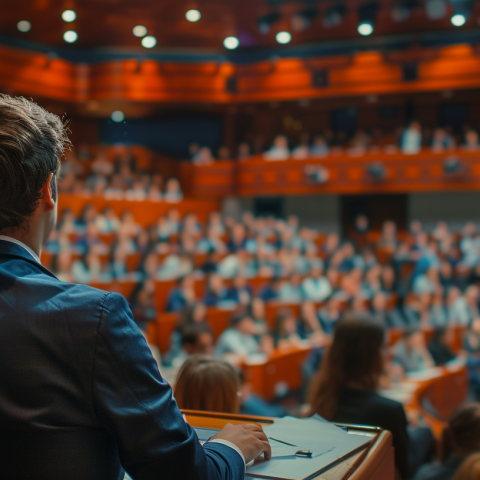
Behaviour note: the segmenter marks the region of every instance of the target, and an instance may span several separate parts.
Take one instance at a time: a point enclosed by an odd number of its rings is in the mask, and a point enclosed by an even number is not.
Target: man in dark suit
[[[123,477],[123,467],[133,479],[243,479],[246,463],[264,451],[267,458],[271,455],[268,440],[259,425],[228,426],[202,448],[194,431],[184,420],[173,397],[171,388],[162,378],[145,340],[135,323],[126,301],[121,295],[61,282],[40,264],[41,248],[55,226],[57,202],[57,180],[64,149],[68,142],[65,128],[59,118],[25,99],[0,96],[0,468],[2,478],[48,480],[62,479],[116,480]]]

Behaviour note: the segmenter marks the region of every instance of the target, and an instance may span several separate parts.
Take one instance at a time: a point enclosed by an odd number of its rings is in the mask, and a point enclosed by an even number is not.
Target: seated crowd
[[[110,207],[99,213],[89,204],[78,218],[67,209],[63,211],[57,228],[44,249],[52,256],[51,268],[59,278],[74,282],[102,283],[130,281],[137,285],[131,299],[134,316],[140,327],[162,315],[155,297],[158,289],[176,282],[166,299],[164,310],[178,316],[166,352],[151,346],[161,370],[180,373],[176,382],[176,398],[181,407],[275,416],[318,413],[331,421],[373,424],[392,431],[398,476],[418,480],[452,478],[453,473],[477,462],[470,454],[479,453],[478,405],[461,407],[452,418],[447,448],[440,462],[425,463],[433,458],[433,436],[423,423],[406,415],[402,405],[377,394],[406,375],[459,360],[468,366],[472,400],[480,397],[480,323],[478,282],[480,278],[480,234],[473,223],[468,223],[461,232],[454,232],[442,221],[430,232],[418,222],[412,222],[409,232],[398,232],[394,222],[386,222],[378,235],[359,227],[358,246],[333,234],[325,234],[300,225],[298,219],[255,218],[249,211],[243,214],[241,222],[213,211],[204,226],[193,212],[182,218],[174,207],[149,228],[143,228],[127,210],[119,218]],[[247,360],[271,355],[276,351],[299,348],[311,350],[302,367],[303,386],[295,407],[268,403],[251,391],[249,383],[243,380],[241,365]],[[227,329],[216,340],[209,322],[211,309],[226,309],[233,312]],[[463,328],[461,350],[453,351],[452,328]],[[387,341],[391,329],[403,329],[403,335],[392,349]],[[277,304],[275,323],[267,322],[266,308]],[[432,340],[426,343],[424,331],[434,329]],[[192,384],[198,384],[197,395],[187,395]],[[210,394],[224,387],[222,395]]]
[[[415,331],[420,328],[447,329],[456,325],[466,328],[464,351],[474,354],[480,351],[479,281],[480,277],[480,234],[473,223],[468,223],[461,233],[453,233],[443,221],[431,232],[426,232],[419,222],[412,222],[410,233],[400,235],[393,222],[386,222],[380,235],[373,243],[366,243],[359,252],[352,242],[342,242],[337,234],[321,235],[318,231],[300,226],[297,217],[280,220],[273,218],[256,218],[247,211],[239,222],[212,212],[207,225],[201,225],[195,214],[190,213],[182,219],[175,208],[148,229],[142,228],[127,210],[119,219],[109,206],[100,214],[91,206],[87,206],[79,219],[66,209],[45,248],[52,256],[51,268],[61,280],[83,283],[106,283],[114,281],[130,281],[136,284],[131,301],[138,323],[153,321],[159,316],[156,288],[162,289],[175,282],[165,301],[165,312],[178,312],[178,321],[167,352],[162,352],[166,364],[178,366],[184,359],[182,336],[186,327],[194,324],[209,328],[208,317],[210,308],[237,310],[245,313],[217,341],[216,352],[238,355],[238,364],[244,356],[261,352],[269,354],[276,348],[305,346],[318,347],[328,342],[336,324],[346,311],[369,316],[381,327],[404,329],[408,334],[397,346],[397,361],[409,372],[432,366],[447,355],[441,348],[444,337],[436,335],[437,351],[432,355],[421,346]],[[274,303],[285,306],[277,310],[274,326],[266,321],[266,305]],[[473,383],[480,393],[478,378]],[[165,287],[156,285],[164,280]]]
[[[171,178],[165,181],[161,174],[149,170],[140,168],[136,157],[129,148],[122,149],[117,152],[112,161],[108,157],[106,147],[101,147],[96,155],[92,155],[86,147],[80,152],[68,151],[63,166],[58,185],[59,192],[109,198],[108,199],[139,201],[147,200],[156,202],[163,201],[170,203],[177,203],[183,199],[183,195],[179,181],[175,178]]]
[[[45,246],[45,251],[53,256],[51,267],[61,279],[82,283],[97,283],[128,279],[139,282],[144,288],[152,280],[176,280],[176,285],[168,294],[165,311],[182,311],[196,302],[201,302],[207,307],[243,307],[250,310],[256,302],[282,302],[288,304],[301,304],[302,322],[312,324],[311,316],[318,318],[319,326],[327,336],[345,309],[360,313],[369,312],[377,322],[387,327],[411,328],[420,326],[447,327],[453,324],[467,326],[479,317],[480,235],[473,222],[467,223],[461,233],[451,232],[446,222],[440,222],[432,232],[427,232],[419,222],[412,222],[410,233],[397,232],[395,224],[387,220],[378,239],[367,233],[360,250],[351,241],[342,241],[337,234],[322,234],[314,229],[302,227],[295,215],[281,221],[272,217],[256,218],[249,212],[243,214],[241,222],[212,211],[206,225],[202,225],[194,213],[189,213],[183,219],[175,208],[148,228],[141,227],[128,210],[118,217],[110,206],[100,213],[91,205],[87,205],[78,219],[68,208],[62,212],[57,228]]]
[[[230,152],[226,145],[219,148],[216,157],[209,147],[201,147],[195,143],[190,145],[190,153],[192,162],[198,165],[207,165],[212,163],[216,160],[229,160],[233,159],[246,160],[252,155],[263,154],[264,159],[270,161],[282,161],[291,158],[299,160],[320,158],[347,153],[354,156],[383,151],[387,153],[401,152],[407,155],[419,153],[423,149],[439,153],[457,150],[466,151],[480,151],[480,141],[478,131],[466,123],[459,132],[455,132],[451,127],[423,128],[418,121],[413,121],[404,129],[400,128],[393,132],[384,132],[378,127],[369,132],[360,128],[353,135],[348,135],[345,131],[339,130],[335,132],[329,130],[311,135],[305,132],[300,135],[299,140],[291,146],[287,135],[281,134],[275,137],[270,148],[266,148],[261,138],[252,143],[244,142],[239,144],[236,152]]]
[[[387,347],[385,330],[369,318],[355,315],[347,315],[337,324],[332,341],[309,384],[307,403],[300,409],[304,416],[319,414],[332,422],[378,426],[392,433],[395,458],[396,478],[420,480],[479,480],[480,446],[480,403],[466,403],[455,410],[444,430],[439,458],[435,460],[435,441],[429,426],[413,411],[406,411],[401,403],[382,396],[382,392],[393,380],[395,361],[391,349]],[[175,396],[180,408],[237,414],[241,411],[252,413],[248,408],[250,400],[245,394],[241,379],[236,370],[227,361],[212,357],[210,351],[186,359],[179,371],[175,385]],[[234,325],[244,321],[241,316],[235,316]]]

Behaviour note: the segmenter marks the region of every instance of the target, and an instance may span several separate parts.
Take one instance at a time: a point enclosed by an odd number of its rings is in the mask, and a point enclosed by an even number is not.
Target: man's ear
[[[48,178],[41,190],[44,207],[47,212],[52,210],[55,208],[56,200],[56,196],[53,190],[52,186],[52,182],[55,182],[54,175],[55,174],[51,173]],[[56,186],[54,184],[54,189]]]

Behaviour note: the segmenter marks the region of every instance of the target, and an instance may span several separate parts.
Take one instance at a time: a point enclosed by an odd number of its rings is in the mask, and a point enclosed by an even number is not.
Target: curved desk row
[[[359,194],[370,193],[404,193],[409,192],[475,190],[480,187],[480,151],[460,151],[438,153],[426,150],[414,155],[405,155],[401,153],[369,152],[359,156],[350,156],[346,154],[334,155],[323,158],[313,158],[304,160],[266,161],[260,154],[245,161],[220,161],[211,165],[199,166],[185,162],[181,165],[180,176],[182,187],[187,194],[199,198],[220,198],[230,195],[256,196],[263,195]],[[445,160],[453,158],[459,159],[459,169],[449,173],[444,167]],[[324,182],[318,180],[311,172],[320,167],[327,177]],[[379,176],[369,173],[369,166],[381,164]]]
[[[220,202],[213,200],[193,200],[185,199],[177,203],[170,203],[162,201],[157,202],[148,200],[142,201],[134,201],[122,199],[113,199],[102,196],[95,196],[87,194],[60,194],[58,210],[60,216],[65,208],[69,208],[78,217],[87,205],[93,205],[99,213],[106,207],[111,207],[116,215],[120,216],[124,211],[131,211],[136,222],[145,228],[156,223],[161,216],[165,216],[171,209],[177,209],[182,217],[191,212],[194,212],[202,223],[206,223],[208,216],[211,212],[220,210]]]

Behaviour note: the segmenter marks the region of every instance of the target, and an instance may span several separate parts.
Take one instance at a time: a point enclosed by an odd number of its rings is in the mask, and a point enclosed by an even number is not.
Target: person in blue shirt
[[[216,273],[211,273],[208,279],[207,286],[207,290],[204,296],[204,302],[207,307],[215,307],[223,302],[227,302],[232,300],[228,297],[228,290],[224,286],[222,277]]]
[[[165,307],[166,312],[178,312],[183,310],[189,305],[195,301],[194,278],[190,275],[186,275],[178,280],[175,288],[171,290],[168,296],[167,300],[166,309]]]

